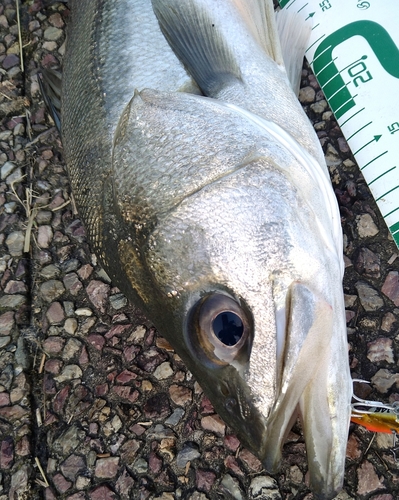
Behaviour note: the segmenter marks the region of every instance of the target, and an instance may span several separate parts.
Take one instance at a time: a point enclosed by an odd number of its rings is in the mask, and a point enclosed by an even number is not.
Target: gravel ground
[[[58,134],[48,117],[38,89],[37,74],[39,66],[59,66],[63,57],[68,8],[64,3],[39,0],[26,1],[20,8],[25,71],[21,69],[15,1],[0,1],[0,428],[0,500],[31,499],[105,500],[112,499],[307,499],[313,498],[308,489],[304,440],[297,425],[289,435],[280,472],[271,478],[263,469],[259,461],[245,449],[215,413],[211,404],[171,347],[110,281],[90,251],[81,222],[75,212]],[[388,402],[399,400],[398,346],[399,282],[399,253],[312,73],[304,68],[300,101],[314,124],[323,147],[341,209],[346,267],[345,286],[350,362],[354,377],[372,381],[372,386],[360,386],[355,390],[362,396]],[[388,500],[399,498],[399,478],[390,435],[376,435],[352,424],[348,444],[345,488],[337,498]]]

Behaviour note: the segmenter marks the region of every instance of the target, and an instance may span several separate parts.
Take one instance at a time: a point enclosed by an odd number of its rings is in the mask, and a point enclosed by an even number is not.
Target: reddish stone
[[[108,393],[109,388],[107,383],[105,383],[100,385],[99,385],[95,387],[95,392],[96,396],[102,396]]]
[[[155,330],[154,328],[150,328],[146,334],[145,339],[145,344],[146,346],[150,346],[153,344],[155,335]]]
[[[6,335],[4,336],[10,335],[11,331],[15,324],[14,317],[14,312],[12,311],[8,311],[0,316],[0,335]]]
[[[132,387],[126,386],[116,386],[112,387],[112,392],[116,393],[121,398],[129,400],[131,402],[135,402],[138,398],[140,394],[139,393],[139,392]]]
[[[362,451],[360,448],[360,443],[358,438],[353,434],[351,434],[348,439],[347,447],[346,452],[346,457],[355,460],[361,457],[362,453]]]
[[[96,348],[96,349],[100,351],[102,350],[105,343],[105,340],[103,336],[98,334],[90,334],[87,338],[89,344]]]
[[[28,417],[30,413],[29,410],[28,410],[24,408],[19,405],[15,405],[13,406],[9,406],[1,407],[0,410],[0,417],[2,417],[13,422],[14,422],[23,418],[24,417]]]
[[[392,271],[388,273],[388,274],[381,290],[398,308],[399,305],[399,273],[396,271]]]
[[[142,435],[146,430],[146,428],[138,424],[134,424],[134,425],[130,427],[130,431],[135,433],[138,436]]]
[[[155,369],[158,366],[167,359],[167,355],[165,353],[161,352],[155,348],[151,348],[143,352],[137,357],[136,362],[139,367],[143,370],[147,372],[152,373]]]
[[[125,325],[118,324],[111,327],[111,328],[105,335],[106,338],[109,339],[116,335],[121,335],[133,325],[129,324],[125,324]]]
[[[175,384],[174,384],[170,386],[169,391],[170,396],[172,400],[176,405],[183,406],[188,403],[192,402],[192,392],[189,388]]]
[[[127,471],[125,468],[119,477],[115,485],[115,487],[117,491],[122,498],[133,498],[132,492],[132,488],[134,487],[135,482],[134,480]]]
[[[64,26],[64,22],[60,14],[58,12],[53,14],[48,18],[49,21],[54,27],[61,28]]]
[[[248,468],[255,472],[260,472],[263,468],[262,464],[259,459],[254,456],[249,450],[245,449],[244,449],[239,453],[239,458],[246,464]]]
[[[210,491],[216,479],[216,474],[210,471],[202,470],[197,468],[196,473],[196,485],[198,489],[198,490],[208,492]]]
[[[136,379],[137,377],[138,376],[134,373],[128,370],[125,370],[122,372],[116,377],[116,381],[121,384],[125,384],[131,381],[132,379]]]
[[[66,500],[85,500],[86,497],[84,492],[78,492],[80,493],[76,493],[70,496],[68,496]]]
[[[242,470],[240,468],[236,460],[233,456],[230,455],[225,458],[224,463],[227,468],[233,471],[236,475],[243,476],[244,474]]]
[[[59,302],[53,302],[49,308],[46,313],[47,318],[51,326],[52,325],[57,325],[61,324],[64,320],[65,319],[65,315],[64,310],[62,306]]]
[[[155,452],[151,452],[149,458],[149,466],[152,473],[157,474],[161,471],[163,463],[163,461]]]
[[[21,456],[27,456],[31,453],[30,446],[30,442],[28,438],[29,437],[25,435],[16,443],[15,450],[16,455]]]
[[[148,399],[143,408],[146,418],[164,418],[168,416],[171,411],[170,407],[169,400],[166,394],[161,393]]]
[[[69,480],[68,482],[63,475],[59,473],[54,476],[53,479],[54,484],[59,493],[64,493],[69,489],[71,488],[72,484]]]
[[[45,363],[44,368],[46,372],[56,375],[60,373],[60,370],[63,364],[62,360],[51,358],[53,359],[48,359]]]
[[[82,365],[88,364],[90,360],[89,357],[87,350],[85,346],[83,346],[81,353],[79,357],[79,364]]]
[[[226,426],[220,417],[216,414],[212,415],[210,415],[202,418],[201,420],[201,424],[202,428],[211,432],[224,436]]]
[[[108,486],[105,485],[98,487],[93,490],[89,493],[89,496],[90,500],[116,500],[117,498],[116,494],[108,487]]]
[[[202,398],[201,402],[201,406],[200,413],[203,415],[207,415],[215,413],[215,411],[212,404],[208,398],[204,395]]]
[[[119,465],[120,457],[110,457],[97,460],[95,470],[95,477],[103,479],[110,479],[115,477],[117,473]]]
[[[25,284],[22,281],[10,280],[5,287],[4,292],[8,294],[24,294],[27,292],[27,288]]]
[[[357,470],[358,480],[358,487],[357,491],[358,495],[366,495],[376,490],[384,487],[382,480],[378,476],[372,464],[366,460],[365,460]]]
[[[127,362],[131,362],[135,359],[137,355],[140,351],[140,347],[135,345],[132,345],[127,347],[123,350],[123,354]]]
[[[60,353],[64,347],[65,341],[63,338],[56,336],[51,336],[53,337],[49,337],[44,341],[43,346],[43,350],[50,355],[52,355]]]
[[[76,476],[86,468],[86,463],[84,458],[78,455],[72,454],[63,462],[60,466],[61,471],[66,478],[72,481],[76,480]]]
[[[353,311],[347,310],[345,311],[346,315],[346,322],[347,324],[350,323],[350,322],[356,315],[357,314]]]
[[[4,406],[8,406],[10,403],[10,398],[9,393],[5,392],[1,392],[3,393],[0,393],[0,407]]]
[[[58,392],[53,401],[53,410],[57,413],[58,413],[62,412],[67,398],[69,394],[70,388],[69,386],[66,386]]]
[[[110,290],[110,286],[101,281],[96,280],[92,280],[89,284],[86,290],[90,300],[97,309],[99,309],[102,314],[104,314],[106,309],[106,305],[108,301],[108,298]]]
[[[73,295],[77,295],[79,292],[83,287],[83,286],[78,277],[76,273],[72,272],[68,274],[63,278],[63,282],[66,289]]]
[[[77,271],[80,278],[84,280],[90,277],[91,274],[93,270],[93,267],[89,264],[87,264],[83,266]]]
[[[14,445],[12,437],[7,437],[1,442],[0,451],[0,469],[9,469],[13,465],[14,459]]]
[[[56,497],[50,488],[49,487],[45,489],[45,500],[57,500]]]
[[[240,442],[236,436],[232,434],[225,436],[224,441],[225,446],[231,451],[234,452],[239,448],[240,444]]]

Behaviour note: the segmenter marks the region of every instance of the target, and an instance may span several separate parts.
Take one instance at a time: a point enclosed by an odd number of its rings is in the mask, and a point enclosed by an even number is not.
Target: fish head
[[[324,208],[323,195],[287,149],[234,112],[206,99],[185,95],[165,95],[144,90],[135,97],[122,119],[114,148],[113,192],[108,198],[116,200],[119,215],[114,226],[123,226],[126,237],[118,243],[119,259],[115,259],[117,282],[129,298],[141,304],[148,316],[176,350],[212,402],[215,409],[249,449],[258,456],[269,472],[277,469],[284,440],[297,416],[302,420],[308,456],[311,483],[315,492],[323,492],[321,498],[330,498],[342,485],[352,389],[348,368],[345,315],[341,278],[341,257],[323,235],[329,231],[328,217],[320,218]]]
[[[335,292],[330,288],[325,263],[314,256],[323,250],[314,247],[308,234],[301,235],[299,229],[294,232],[287,220],[284,205],[280,205],[281,216],[272,215],[275,191],[270,189],[270,185],[284,186],[280,173],[272,172],[268,175],[264,165],[251,164],[242,170],[204,188],[184,201],[161,220],[149,239],[146,255],[158,288],[164,290],[165,307],[174,309],[173,322],[159,328],[174,346],[211,400],[217,412],[239,436],[243,443],[259,457],[269,471],[275,471],[279,463],[282,446],[292,424],[299,414],[302,418],[315,485],[324,491],[336,491],[341,480],[349,418],[346,344],[341,334],[345,329],[339,280]],[[331,378],[342,387],[342,397],[332,393]],[[332,473],[331,484],[326,490],[326,480]]]

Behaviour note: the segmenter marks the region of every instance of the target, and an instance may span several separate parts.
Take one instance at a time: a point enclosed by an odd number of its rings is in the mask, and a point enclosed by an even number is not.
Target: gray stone
[[[200,454],[197,447],[193,444],[185,444],[183,448],[178,454],[176,459],[176,463],[177,467],[184,469],[187,463],[188,462],[194,460],[199,457],[200,457]]]
[[[375,386],[380,393],[386,393],[392,386],[394,384],[398,385],[399,381],[399,373],[392,373],[385,369],[380,369],[371,379],[372,384]]]
[[[48,302],[52,302],[59,298],[65,291],[64,286],[61,281],[57,280],[50,280],[40,285],[40,291],[42,298]]]
[[[312,87],[308,86],[301,89],[300,88],[299,97],[299,101],[303,104],[313,103],[315,99],[315,91]]]
[[[62,35],[63,34],[63,30],[55,27],[48,27],[44,32],[44,37],[46,40],[55,41],[59,39]]]
[[[169,362],[165,362],[161,364],[154,370],[153,376],[159,380],[163,380],[173,375],[173,370]]]
[[[77,320],[74,318],[67,318],[64,324],[64,330],[68,333],[72,335],[75,334],[76,330],[77,330],[78,324]]]
[[[56,265],[51,264],[49,265],[44,267],[40,272],[40,276],[48,280],[53,279],[59,276],[61,271],[60,270]]]
[[[59,376],[53,378],[57,381],[61,383],[62,382],[80,378],[82,377],[82,371],[81,369],[78,365],[73,364],[65,366],[62,372]]]
[[[238,480],[234,478],[229,474],[225,474],[221,482],[221,485],[224,490],[235,500],[244,500],[244,498],[241,489],[240,489]]]
[[[1,168],[1,179],[3,180],[7,178],[13,171],[16,167],[17,166],[13,163],[9,161],[8,160]]]
[[[141,458],[138,458],[134,463],[133,468],[136,473],[141,474],[145,474],[148,470],[148,465],[147,461]]]
[[[49,248],[50,245],[53,237],[53,231],[51,226],[47,225],[43,225],[39,226],[38,231],[37,242],[39,247],[44,249]]]
[[[13,256],[21,256],[23,252],[25,237],[25,236],[24,232],[20,231],[14,231],[8,235],[5,242],[8,248],[9,253]]]
[[[62,353],[62,357],[64,360],[68,360],[72,358],[78,354],[82,347],[82,343],[78,340],[74,338],[68,340],[64,348]],[[73,378],[80,378],[81,374],[80,376],[78,375],[78,376]],[[73,366],[75,365],[71,365],[69,366]]]
[[[366,311],[376,311],[382,307],[383,307],[384,303],[383,299],[379,296],[378,292],[365,282],[356,282],[355,286],[357,290],[361,304]]]
[[[126,297],[121,293],[111,295],[109,299],[110,303],[113,308],[113,309],[118,310],[126,306],[128,302]]]
[[[366,238],[374,236],[380,231],[374,222],[370,214],[366,213],[356,217],[357,232],[360,238]]]
[[[268,476],[256,476],[251,482],[249,491],[250,495],[249,496],[250,500],[265,500],[263,499],[272,500],[281,500],[281,496],[278,487],[277,482],[272,478]]]
[[[0,309],[8,309],[15,310],[20,307],[20,306],[26,302],[26,297],[22,295],[4,295],[4,296],[0,298]]]
[[[53,446],[55,450],[63,454],[64,456],[72,452],[79,444],[81,440],[84,435],[84,432],[80,432],[75,424],[74,424],[69,427],[54,441]]]
[[[9,336],[3,336],[1,337],[0,338],[0,349],[6,347],[11,341],[11,337]]]
[[[179,423],[185,412],[182,408],[176,408],[170,417],[169,417],[165,420],[165,424],[173,426],[177,425]]]

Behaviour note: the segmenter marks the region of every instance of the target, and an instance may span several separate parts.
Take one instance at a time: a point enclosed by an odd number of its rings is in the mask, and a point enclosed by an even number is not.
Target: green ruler
[[[398,0],[317,0],[279,0],[281,7],[299,12],[306,18],[312,18],[313,26],[311,37],[305,54],[351,149],[396,243],[399,248],[399,4]]]

